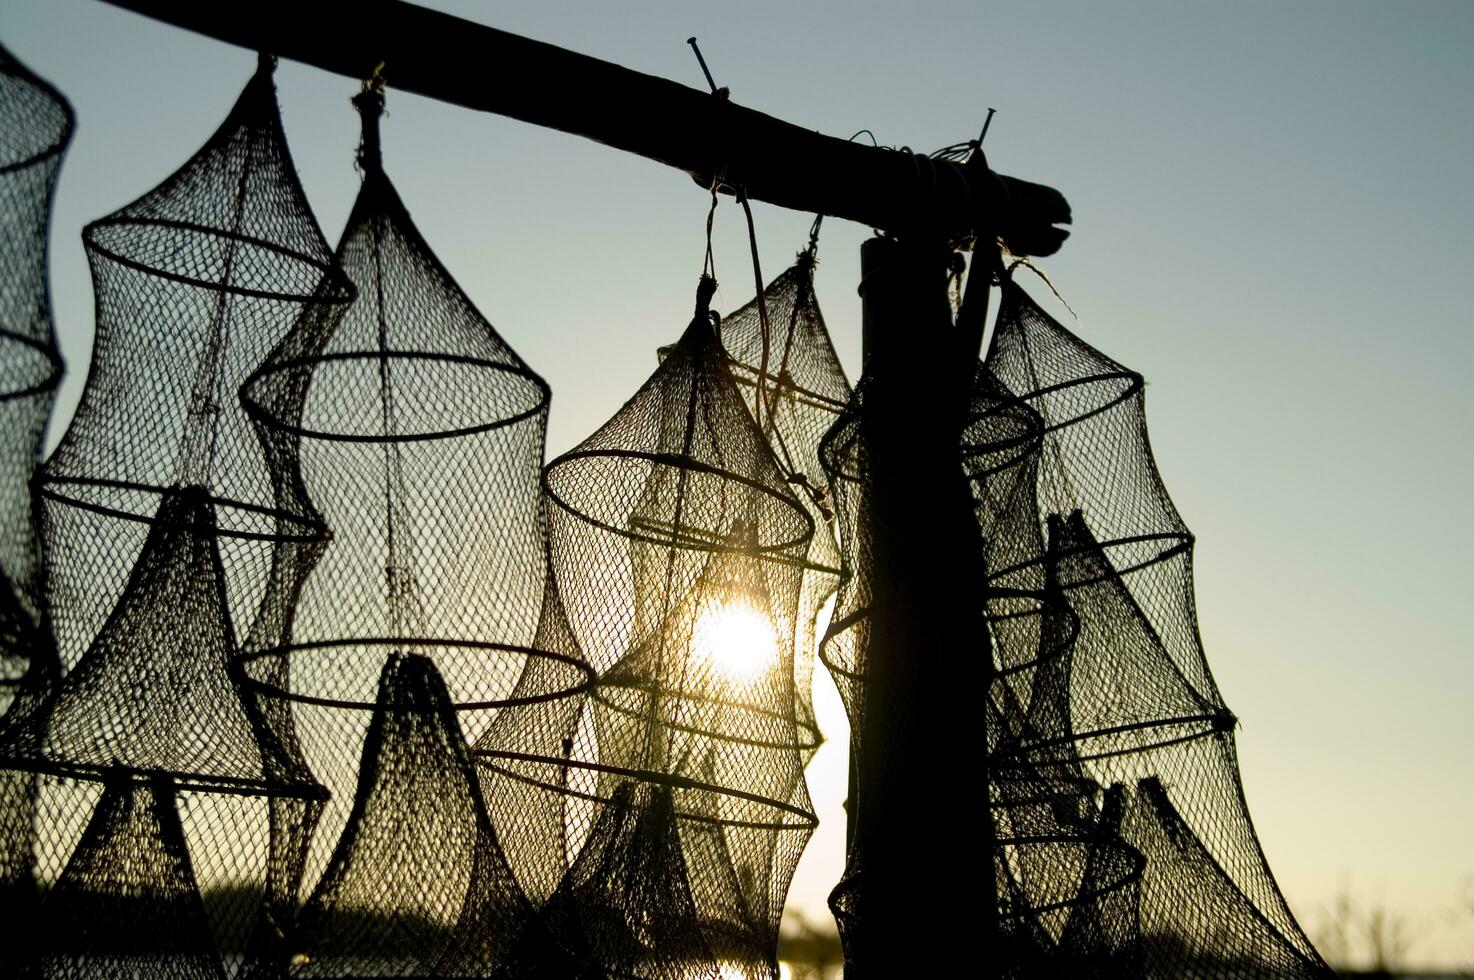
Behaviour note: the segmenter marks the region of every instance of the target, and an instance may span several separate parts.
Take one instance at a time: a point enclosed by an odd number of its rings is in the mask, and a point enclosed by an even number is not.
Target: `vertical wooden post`
[[[948,249],[939,243],[876,238],[861,247],[866,378],[862,423],[867,461],[865,490],[875,575],[861,719],[852,734],[854,780],[851,800],[854,928],[846,930],[847,980],[905,976],[986,975],[991,939],[996,934],[992,832],[987,795],[985,707],[992,662],[982,604],[982,552],[972,501],[961,467],[960,442],[976,350],[968,350],[953,322],[947,296]]]

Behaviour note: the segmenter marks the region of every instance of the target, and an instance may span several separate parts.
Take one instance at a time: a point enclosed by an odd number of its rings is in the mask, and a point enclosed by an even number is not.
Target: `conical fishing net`
[[[813,282],[817,245],[812,239],[797,261],[765,287],[763,295],[720,321],[720,339],[730,358],[731,373],[772,448],[787,481],[816,524],[804,574],[794,652],[798,726],[807,739],[806,751],[817,747],[822,738],[813,713],[811,685],[821,613],[838,586],[840,558],[825,475],[819,455],[819,443],[849,401],[851,390],[835,352],[815,296]]]
[[[1144,864],[1141,854],[1123,840],[1120,831],[1122,800],[1118,787],[1099,800],[1098,788],[1075,756],[1060,752],[1055,767],[1010,766],[1021,744],[1070,745],[1073,735],[1070,685],[1073,653],[1082,622],[1065,601],[1054,577],[1059,547],[1058,521],[1051,521],[1046,584],[1041,598],[1039,645],[1032,659],[999,672],[989,723],[990,786],[1000,926],[1013,976],[1068,975],[1110,977],[1139,976],[1139,882]]]
[[[9,766],[52,773],[39,801],[38,873],[43,882],[55,881],[99,801],[96,779],[121,766],[139,779],[160,772],[178,780],[180,816],[215,937],[236,963],[270,878],[283,861],[268,812],[318,793],[288,732],[275,727],[238,683],[237,645],[241,636],[280,625],[261,615],[265,595],[302,571],[283,574],[274,556],[283,541],[320,544],[325,530],[305,506],[282,510],[279,484],[237,399],[237,388],[307,306],[341,305],[348,292],[332,272],[329,252],[297,183],[279,122],[269,60],[264,59],[225,121],[203,148],[159,187],[83,231],[96,291],[97,332],[89,374],[76,415],[41,476],[49,609],[68,682],[60,691],[29,693],[8,719],[1,746]]]
[[[321,793],[308,771],[282,743],[238,681],[235,649],[211,501],[203,487],[167,489],[145,544],[119,602],[83,658],[45,698],[21,699],[0,725],[0,762],[9,768],[65,778],[44,790],[39,822],[43,865],[72,851],[79,823],[97,798],[90,782],[168,778],[175,791],[187,793],[180,803],[190,846],[209,875],[209,920],[215,940],[239,950],[261,903],[268,835],[266,804],[256,797],[313,797]]]
[[[0,430],[0,621],[0,714],[4,710],[33,656],[49,647],[44,624],[42,566],[30,485],[62,368],[51,318],[47,262],[52,197],[61,160],[73,132],[74,116],[65,99],[0,47],[0,229]]]
[[[63,873],[45,897],[42,912],[43,925],[36,948],[37,975],[45,980],[93,980],[97,978],[144,977],[161,980],[223,980],[225,975],[212,939],[176,807],[175,787],[165,775],[141,782],[127,774],[107,781],[102,797]]]
[[[270,61],[265,59],[224,122],[202,149],[160,186],[113,214],[87,225],[83,236],[94,280],[97,331],[89,374],[75,417],[45,469],[42,486],[51,606],[64,665],[75,664],[117,601],[167,487],[204,486],[215,503],[232,618],[244,629],[252,622],[267,584],[273,540],[284,533],[311,538],[323,533],[311,514],[278,514],[271,475],[236,390],[294,323],[304,305],[346,299],[345,290],[319,290],[332,258],[296,179],[278,116]]]
[[[669,786],[625,781],[618,783],[558,889],[544,910],[551,927],[611,977],[708,978],[719,980],[721,971],[701,923]]]
[[[505,706],[476,741],[474,749],[491,818],[512,869],[531,901],[545,903],[562,881],[568,865],[568,840],[565,813],[569,761],[585,706],[585,694],[568,695],[561,662],[546,656],[529,659]],[[575,662],[585,662],[571,630],[549,561],[549,578],[544,595],[544,607],[532,645],[537,650],[560,654]]]
[[[735,382],[707,311],[715,281],[702,279],[695,319],[646,384],[598,432],[545,467],[553,557],[571,636],[601,673],[575,730],[563,735],[562,758],[546,760],[540,784],[563,799],[570,868],[549,903],[549,916],[566,947],[587,949],[600,968],[623,977],[775,976],[777,927],[789,878],[814,823],[802,772],[804,738],[795,713],[793,645],[812,517],[790,490]],[[680,914],[696,927],[675,928],[660,918]],[[487,765],[498,765],[497,753],[483,753]]]
[[[367,737],[352,812],[327,869],[302,913],[294,975],[306,977],[449,975],[493,976],[513,966],[555,975],[560,957],[508,866],[482,800],[481,789],[445,685],[429,657],[395,654],[387,660]]]
[[[61,159],[72,134],[74,118],[66,99],[0,48],[0,716],[6,712],[22,682],[39,689],[53,682],[58,672],[44,608],[43,569],[31,485],[62,367],[51,317],[47,265],[52,196]],[[0,897],[16,935],[28,935],[36,898],[32,871],[37,778],[33,773],[0,771]],[[10,967],[14,949],[0,950],[0,968]]]
[[[213,506],[202,487],[168,489],[121,598],[88,651],[64,679],[53,696],[34,706],[22,700],[4,720],[0,756],[8,765],[24,765],[59,775],[94,779],[121,770],[169,774],[182,789],[253,793],[270,789],[312,795],[316,790],[306,769],[293,770],[291,758],[267,731],[252,701],[241,694],[231,668],[236,655],[226,600],[225,573],[217,550]]]
[[[1192,598],[1191,537],[1163,488],[1147,443],[1140,377],[1073,336],[1005,276],[998,322],[985,364],[997,410],[971,431],[965,452],[989,556],[988,608],[998,675],[994,688],[990,760],[994,786],[1018,779],[1090,786],[1080,799],[1090,822],[1140,855],[1138,954],[1146,976],[1324,976],[1328,971],[1290,914],[1266,865],[1245,808],[1232,745],[1233,718],[1215,687],[1200,644]],[[1120,808],[1109,820],[1096,803],[1102,792]],[[1004,813],[994,809],[1000,837],[1005,837]],[[1033,448],[1021,461],[1018,446]]]
[[[338,246],[337,261],[357,293],[346,312],[313,306],[242,389],[243,400],[258,423],[270,452],[333,534],[313,573],[297,591],[281,590],[282,642],[265,635],[247,654],[246,673],[267,704],[289,720],[316,775],[332,792],[313,839],[306,870],[310,882],[322,872],[348,817],[381,672],[390,655],[415,653],[434,661],[471,740],[483,734],[532,661],[545,661],[537,678],[544,699],[574,694],[586,687],[593,674],[577,653],[543,649],[536,642],[548,571],[540,482],[549,390],[473,306],[426,245],[382,168],[377,141],[382,97],[370,91],[357,100],[364,117],[363,185]]]
[[[1007,976],[1326,976],[1327,969],[1296,924],[1272,879],[1245,810],[1232,746],[1233,715],[1224,707],[1201,650],[1192,602],[1190,536],[1161,484],[1146,440],[1141,378],[1071,335],[1005,276],[1002,303],[988,355],[976,374],[960,452],[987,561],[988,630],[995,671],[986,724],[989,831],[994,842],[999,968]],[[874,464],[863,426],[868,381],[862,381],[846,414],[825,439],[822,456],[833,488],[846,574],[821,656],[833,670],[857,731],[866,710],[867,653],[874,628],[876,556],[869,484]],[[843,933],[864,928],[857,916],[864,854],[854,854],[833,902]]]

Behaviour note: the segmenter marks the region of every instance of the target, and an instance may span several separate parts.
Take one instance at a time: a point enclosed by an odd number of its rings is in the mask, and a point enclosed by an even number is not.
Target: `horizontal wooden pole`
[[[727,187],[741,186],[750,198],[797,210],[853,220],[884,231],[963,239],[975,229],[1001,236],[1015,255],[1047,255],[1057,251],[1068,233],[1056,225],[1070,222],[1067,200],[1052,188],[990,172],[979,156],[965,164],[847,141],[796,126],[713,94],[399,0],[273,0],[105,0],[109,3],[213,38],[363,80],[382,62],[385,83],[396,89],[582,136],[684,171],[706,187],[719,175]]]

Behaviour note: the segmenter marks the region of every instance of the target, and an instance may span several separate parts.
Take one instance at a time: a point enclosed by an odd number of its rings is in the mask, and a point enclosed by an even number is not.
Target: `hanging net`
[[[83,236],[94,280],[97,328],[89,374],[75,417],[44,471],[42,486],[52,614],[64,665],[74,665],[116,603],[167,488],[178,485],[206,487],[217,511],[231,616],[243,627],[252,622],[266,586],[274,537],[321,537],[322,529],[310,514],[278,514],[272,476],[236,393],[242,382],[284,335],[305,305],[346,299],[345,289],[320,290],[331,256],[296,179],[278,116],[270,61],[264,59],[225,121],[201,150],[165,182],[125,208],[86,226]]]
[[[482,800],[481,789],[445,685],[429,657],[395,653],[387,660],[368,732],[351,815],[324,874],[302,912],[295,975],[309,977],[451,975],[491,976],[512,968],[556,975],[561,958],[511,873]]]
[[[281,641],[265,633],[247,655],[246,674],[270,708],[290,723],[315,774],[332,793],[312,841],[305,869],[309,882],[322,873],[347,821],[384,662],[394,654],[418,654],[433,662],[471,740],[482,736],[534,660],[545,700],[576,694],[588,685],[593,673],[576,652],[542,648],[535,642],[548,574],[540,479],[549,390],[482,317],[430,251],[381,167],[377,138],[382,97],[370,91],[357,100],[364,117],[363,185],[338,246],[337,261],[357,294],[346,312],[314,305],[247,383],[241,395],[272,454],[332,532],[332,539],[305,585],[281,592]]]
[[[0,716],[6,712],[22,683],[41,689],[55,680],[57,670],[44,609],[43,567],[30,487],[62,369],[50,312],[47,262],[52,196],[61,159],[72,134],[74,118],[66,99],[0,48],[0,471]],[[33,773],[0,770],[0,895],[15,935],[28,935],[36,898],[32,870],[37,779]],[[13,950],[0,951],[0,970],[12,966]]]
[[[1176,977],[1325,976],[1329,972],[1298,927],[1273,881],[1244,807],[1232,742],[1233,719],[1214,685],[1200,645],[1192,602],[1191,537],[1162,486],[1146,440],[1141,378],[1071,335],[1007,277],[989,354],[976,373],[960,451],[986,558],[987,632],[995,667],[986,717],[987,803],[994,854],[998,968],[1004,976]],[[875,613],[871,455],[864,431],[868,378],[821,446],[842,540],[844,576],[821,655],[835,676],[856,732],[864,730],[867,660]],[[854,853],[832,901],[843,935],[856,929],[865,856]]]
[[[62,96],[0,48],[0,228],[0,282],[0,407],[0,573],[0,714],[4,711],[34,654],[49,647],[43,624],[42,569],[30,485],[62,368],[50,313],[47,261],[52,196],[59,167],[74,126],[73,112]]]
[[[1013,977],[1068,975],[1114,977],[1139,975],[1139,882],[1145,861],[1121,836],[1122,797],[1117,786],[1100,798],[1097,786],[1076,756],[1059,750],[1055,766],[1009,765],[1022,744],[1072,745],[1071,660],[1082,622],[1065,601],[1053,577],[1058,549],[1058,521],[1051,521],[1046,584],[1039,602],[1039,645],[1032,660],[999,671],[988,718],[991,808],[1002,953]]]
[[[175,787],[165,775],[140,781],[127,774],[107,781],[101,799],[65,869],[44,899],[39,942],[34,951],[42,980],[92,980],[96,978],[139,977],[162,980],[223,980],[225,975],[213,942],[176,807]]]
[[[277,113],[270,61],[264,59],[225,121],[205,146],[161,186],[83,231],[96,293],[97,331],[89,375],[75,417],[39,479],[48,567],[46,598],[68,682],[56,691],[27,692],[5,723],[0,749],[9,767],[51,773],[38,804],[37,873],[44,885],[56,881],[101,799],[99,780],[120,767],[140,780],[162,773],[177,781],[179,814],[215,939],[236,963],[261,911],[266,884],[285,859],[272,825],[272,812],[320,794],[291,740],[237,683],[240,637],[277,626],[260,615],[269,588],[283,589],[302,569],[284,575],[274,556],[283,540],[321,545],[325,530],[305,506],[283,511],[278,481],[237,398],[237,388],[307,306],[340,306],[348,296],[295,177]]]
[[[1222,702],[1201,648],[1192,598],[1191,537],[1164,490],[1147,444],[1141,377],[1077,339],[1005,276],[1000,311],[975,409],[995,404],[970,431],[963,457],[973,484],[989,564],[988,609],[998,675],[992,693],[989,755],[996,805],[1011,784],[1078,785],[1076,814],[1115,848],[1127,845],[1141,867],[1135,882],[1120,876],[1103,891],[1117,912],[1136,905],[1135,936],[1092,911],[1091,945],[1107,934],[1113,957],[1136,956],[1144,976],[1326,976],[1327,969],[1295,922],[1269,872],[1243,802],[1232,738],[1234,718]],[[1070,876],[1047,871],[1035,885],[1017,862],[1007,880],[1032,909],[1051,888],[1077,888]],[[1060,950],[1079,934],[1031,912]],[[1004,850],[1017,812],[994,805],[995,826]],[[1088,889],[1080,886],[1072,904],[1086,909]]]
[[[81,661],[43,699],[22,698],[0,724],[0,765],[57,778],[43,793],[40,820],[42,865],[72,851],[78,827],[97,799],[96,782],[171,780],[170,807],[179,791],[189,845],[208,875],[209,920],[215,938],[226,948],[239,950],[261,906],[268,838],[266,798],[313,798],[321,791],[292,751],[282,745],[253,701],[240,687],[234,669],[235,649],[211,501],[202,487],[166,489],[148,539],[117,605]]]
[[[555,798],[548,811],[562,810],[569,865],[547,901],[548,920],[566,949],[581,950],[610,975],[638,977],[774,977],[778,923],[791,872],[815,822],[801,771],[807,736],[796,724],[793,642],[813,519],[789,488],[740,392],[712,328],[707,305],[716,283],[703,278],[694,320],[651,378],[612,419],[577,447],[545,468],[554,564],[563,600],[563,626],[600,673],[579,716],[537,738],[543,759],[526,761],[499,750],[482,752],[483,767],[521,776]]]
[[[168,489],[120,600],[90,648],[60,684],[54,695],[34,705],[22,700],[4,720],[0,759],[12,767],[23,765],[62,776],[99,779],[118,770],[169,774],[181,789],[249,793],[278,791],[315,796],[316,788],[305,769],[294,769],[291,755],[277,745],[251,701],[243,697],[230,668],[236,652],[225,597],[225,576],[216,543],[213,506],[202,487]]]
[[[867,383],[863,378],[850,397],[847,408],[821,440],[818,453],[827,478],[841,554],[841,570],[833,610],[819,650],[820,659],[830,671],[851,722],[852,752],[854,739],[860,734],[855,722],[863,716],[865,652],[869,637],[869,613],[872,603],[872,569],[869,522],[864,484],[869,471],[869,457],[860,424],[866,398]]]
[[[805,505],[816,527],[804,572],[794,647],[797,722],[805,744],[806,760],[823,739],[813,713],[811,684],[821,616],[838,585],[840,559],[826,477],[819,456],[819,443],[848,403],[851,391],[830,339],[813,290],[816,244],[813,239],[794,264],[765,287],[761,303],[757,298],[720,321],[720,341],[730,357],[730,371],[766,438],[795,497]]]

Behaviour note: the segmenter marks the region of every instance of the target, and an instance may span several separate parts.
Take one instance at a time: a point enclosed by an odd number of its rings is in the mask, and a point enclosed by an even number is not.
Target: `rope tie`
[[[710,204],[705,225],[705,235],[706,245],[702,276],[715,279],[715,267],[712,240],[715,214],[718,204],[718,189],[725,172],[725,167],[721,167],[713,178],[709,188],[710,198]]]
[[[737,198],[743,209],[746,218],[756,291],[756,301],[759,317],[761,348],[759,368],[756,380],[756,397],[754,401],[754,418],[761,431],[763,411],[768,394],[767,382],[771,340],[771,332],[765,296],[765,284],[762,275],[753,214],[745,188],[738,186]]]
[[[362,91],[350,100],[361,116],[361,136],[356,158],[359,169],[366,173],[382,169],[380,130],[380,121],[385,109],[384,83],[382,73],[384,63],[380,61],[369,78],[364,80]]]
[[[1019,266],[1023,266],[1037,276],[1050,290],[1053,294],[1077,322],[1079,322],[1079,316],[1061,294],[1044,271],[1026,257],[1015,257],[1003,273],[1011,279],[1013,273]]]

